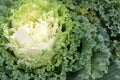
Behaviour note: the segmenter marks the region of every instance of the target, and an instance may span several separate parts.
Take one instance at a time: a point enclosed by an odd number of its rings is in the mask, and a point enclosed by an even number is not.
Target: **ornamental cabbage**
[[[120,19],[119,21],[120,13],[120,0],[91,0],[93,1],[87,0],[47,0],[0,0],[0,58],[0,80],[119,80],[120,78],[120,37],[119,39],[120,33]]]

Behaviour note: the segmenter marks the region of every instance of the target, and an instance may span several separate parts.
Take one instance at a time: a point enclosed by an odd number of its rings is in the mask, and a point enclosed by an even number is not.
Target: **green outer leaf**
[[[119,80],[120,78],[120,61],[116,60],[112,65],[111,64],[109,70],[107,74],[103,76],[104,77],[97,80]]]

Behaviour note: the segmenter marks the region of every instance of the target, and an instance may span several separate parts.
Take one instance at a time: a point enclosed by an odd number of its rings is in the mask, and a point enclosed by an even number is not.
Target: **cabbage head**
[[[62,73],[63,63],[63,57],[67,56],[67,54],[64,54],[68,51],[65,49],[67,49],[66,45],[69,44],[69,36],[70,32],[72,29],[73,23],[68,9],[61,3],[54,0],[22,0],[20,1],[16,1],[16,3],[14,2],[12,3],[18,4],[9,8],[8,9],[7,16],[1,16],[1,20],[0,28],[2,36],[1,37],[1,46],[2,48],[0,53],[4,55],[4,60],[6,57],[7,62],[5,62],[7,68],[8,65],[9,67],[10,72],[8,74],[12,80],[17,79],[22,80],[23,76],[29,75],[25,79],[26,80],[34,78],[34,79],[38,79],[45,80],[49,79],[53,80],[60,79],[65,79],[65,77],[66,71]],[[10,78],[6,75],[7,76],[0,76],[4,80],[4,79],[8,79]],[[24,71],[27,72],[27,74],[24,74]],[[33,70],[32,74],[30,72]],[[29,76],[30,73],[31,77]],[[57,69],[61,68],[60,69],[60,70]],[[11,65],[11,70],[10,68]]]
[[[12,14],[10,17],[11,24],[11,28],[5,29],[8,27],[4,26],[5,30],[5,35],[9,42],[5,45],[8,47],[12,50],[13,50],[14,54],[18,59],[18,60],[21,64],[21,61],[25,61],[26,64],[32,63],[39,64],[37,63],[44,64],[47,62],[49,62],[54,58],[52,57],[56,54],[54,51],[54,47],[56,46],[60,46],[59,42],[58,40],[62,41],[61,35],[62,36],[64,33],[64,37],[69,31],[70,27],[68,26],[64,26],[65,28],[69,28],[69,29],[63,32],[62,30],[63,24],[65,25],[67,23],[64,23],[65,20],[69,16],[67,12],[67,9],[62,4],[51,1],[41,1],[34,0],[32,1],[26,0],[22,2],[22,6],[21,4],[18,9],[12,9]],[[55,45],[56,44],[58,45]]]

